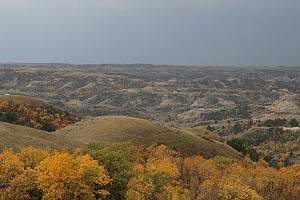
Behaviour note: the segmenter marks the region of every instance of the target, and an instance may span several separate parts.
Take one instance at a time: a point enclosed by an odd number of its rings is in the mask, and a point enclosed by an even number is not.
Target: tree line
[[[278,169],[271,167],[263,160],[254,163],[249,156],[240,159],[233,159],[222,157],[217,157],[210,159],[206,159],[200,156],[182,158],[180,154],[164,145],[153,145],[149,147],[136,146],[130,143],[115,143],[110,145],[92,144],[85,150],[77,149],[72,152],[64,151],[60,152],[48,149],[39,149],[31,147],[23,148],[19,154],[7,149],[0,154],[0,199],[130,199],[134,200],[143,199],[147,200],[162,199],[178,200],[193,199],[229,200],[234,199],[297,199],[300,195],[300,165],[296,164]]]

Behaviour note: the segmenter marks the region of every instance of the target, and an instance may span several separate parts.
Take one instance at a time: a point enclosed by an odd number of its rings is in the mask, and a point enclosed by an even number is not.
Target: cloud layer
[[[295,0],[267,0],[263,1],[227,0],[118,0],[0,0],[0,62],[59,62],[82,63],[138,63],[171,64],[222,65],[300,65],[300,40],[300,2]]]

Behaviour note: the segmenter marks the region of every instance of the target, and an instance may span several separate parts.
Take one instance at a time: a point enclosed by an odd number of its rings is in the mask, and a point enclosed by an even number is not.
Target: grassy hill
[[[14,150],[18,151],[24,147],[31,146],[39,148],[45,148],[49,147],[53,149],[61,150],[68,149],[74,149],[77,147],[82,147],[85,145],[79,142],[75,141],[68,138],[44,131],[12,124],[0,122],[0,150],[12,148]]]
[[[199,130],[179,129],[156,124],[146,120],[122,116],[107,116],[103,117],[84,119],[82,121],[68,126],[55,132],[56,133],[86,144],[95,142],[108,143],[126,141],[130,141],[136,144],[148,146],[154,143],[160,144],[162,143],[181,152],[183,156],[189,156],[199,154],[206,158],[210,158],[218,155],[222,155],[228,157],[239,157],[240,154],[225,144],[221,143],[214,138],[204,133],[203,130]]]
[[[136,144],[148,146],[152,144],[164,144],[181,152],[183,156],[189,156],[199,154],[206,158],[210,158],[218,155],[222,155],[228,157],[239,157],[238,153],[230,147],[218,141],[218,137],[207,133],[207,130],[195,129],[179,129],[156,124],[146,120],[122,116],[116,116],[89,118],[75,124],[71,124],[79,120],[79,117],[70,114],[65,111],[55,108],[41,100],[29,97],[16,95],[9,95],[5,96],[0,96],[0,121],[9,122],[13,124],[0,123],[0,135],[2,139],[0,142],[0,149],[12,148],[17,150],[29,145],[40,148],[49,147],[56,149],[71,149],[77,147],[82,147],[87,144],[96,142],[107,143],[130,141]],[[35,130],[44,128],[45,124],[57,130],[53,134],[40,130]],[[25,126],[34,127],[32,128],[26,128]]]

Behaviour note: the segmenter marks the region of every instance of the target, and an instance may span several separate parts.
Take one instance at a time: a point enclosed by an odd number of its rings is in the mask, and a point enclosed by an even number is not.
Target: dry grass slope
[[[219,142],[213,137],[205,136],[203,130],[192,131],[187,129],[186,130],[174,128],[156,124],[146,120],[122,116],[107,116],[103,117],[84,119],[80,122],[68,126],[55,132],[56,133],[86,144],[96,142],[105,143],[109,143],[125,141],[130,141],[136,144],[148,146],[154,143],[165,144],[170,147],[179,150],[183,156],[201,155],[206,158],[210,158],[218,155],[222,155],[228,157],[239,157],[240,154],[228,146]]]
[[[77,147],[81,147],[85,146],[82,143],[74,141],[68,138],[61,136],[55,135],[52,133],[21,126],[5,123],[0,122],[0,150],[9,149],[11,148],[16,151],[20,150],[23,147],[31,146],[39,148],[45,148],[49,147],[53,149],[62,150],[66,149],[71,150]]]

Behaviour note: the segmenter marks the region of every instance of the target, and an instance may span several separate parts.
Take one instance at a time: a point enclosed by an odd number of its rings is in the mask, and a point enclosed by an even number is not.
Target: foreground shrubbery
[[[77,150],[72,153],[38,149],[30,147],[17,154],[7,151],[0,154],[0,199],[119,199],[218,199],[297,199],[300,195],[300,165],[294,165],[277,170],[268,166],[266,162],[262,160],[253,163],[249,157],[239,161],[221,157],[217,157],[213,159],[205,159],[200,156],[183,158],[176,152],[163,145],[159,146],[152,146],[146,149],[127,143],[117,143],[110,145],[91,145],[86,151]]]
[[[109,193],[103,188],[103,187],[111,182],[107,172],[102,166],[99,166],[97,161],[96,161],[88,155],[83,155],[79,152],[75,152],[74,154],[70,154],[67,152],[61,152],[37,149],[30,147],[25,149],[19,154],[14,154],[10,151],[4,151],[0,156],[0,193],[1,199],[84,199],[90,199],[103,197]]]

